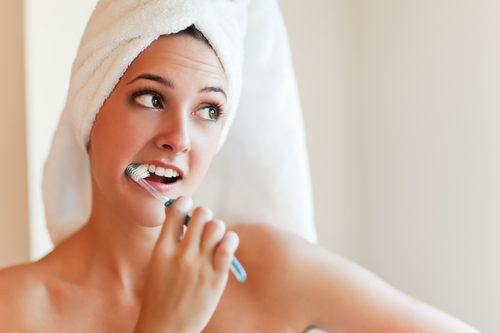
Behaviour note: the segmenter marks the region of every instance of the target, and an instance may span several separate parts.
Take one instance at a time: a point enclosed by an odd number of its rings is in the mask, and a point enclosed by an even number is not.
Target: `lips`
[[[169,191],[179,184],[182,179],[183,171],[175,166],[163,164],[159,162],[154,163],[139,163],[145,167],[149,170],[150,175],[143,179],[147,182],[157,190],[163,193],[165,193]]]

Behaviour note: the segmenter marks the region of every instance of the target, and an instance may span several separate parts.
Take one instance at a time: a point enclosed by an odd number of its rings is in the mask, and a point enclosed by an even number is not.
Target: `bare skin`
[[[359,266],[284,231],[260,224],[225,224],[214,218],[208,209],[198,208],[193,211],[189,227],[183,236],[182,223],[186,214],[193,209],[190,199],[182,197],[167,209],[124,175],[125,167],[131,163],[152,163],[170,165],[180,170],[182,176],[175,186],[165,191],[168,197],[191,196],[203,177],[216,149],[223,121],[212,119],[211,109],[223,110],[227,103],[223,91],[227,91],[227,81],[222,67],[212,49],[188,36],[167,36],[155,42],[134,61],[100,111],[92,130],[89,151],[92,172],[93,204],[92,215],[84,227],[38,262],[12,267],[0,271],[0,332],[171,332],[180,333],[269,332],[298,333],[314,326],[332,332],[477,332],[460,321],[399,292]],[[248,281],[240,284],[228,271],[233,252],[248,272]],[[153,74],[167,79],[170,84],[149,78],[143,74]]]

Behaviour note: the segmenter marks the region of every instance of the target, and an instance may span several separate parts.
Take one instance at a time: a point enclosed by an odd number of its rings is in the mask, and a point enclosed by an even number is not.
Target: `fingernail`
[[[176,199],[170,199],[165,205],[170,204],[167,207],[171,206],[175,201],[177,208],[181,210],[181,211],[185,211],[187,213],[192,209],[193,203],[192,199],[188,197],[184,196],[181,196]]]
[[[229,245],[228,243],[229,248],[233,251],[235,251],[239,245],[239,238],[237,234],[233,232],[229,232],[226,236],[229,238],[228,241]]]
[[[217,223],[219,226],[225,230],[226,230],[226,225],[222,220],[218,219],[213,219],[213,221]]]

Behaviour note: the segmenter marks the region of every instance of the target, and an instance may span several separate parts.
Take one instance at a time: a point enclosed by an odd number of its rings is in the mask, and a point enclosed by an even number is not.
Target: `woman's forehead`
[[[162,37],[155,41],[138,56],[124,74],[125,79],[131,79],[131,76],[139,75],[143,73],[166,74],[175,74],[200,75],[205,78],[217,81],[227,90],[227,79],[223,68],[218,57],[212,48],[190,36],[182,35],[170,35]]]

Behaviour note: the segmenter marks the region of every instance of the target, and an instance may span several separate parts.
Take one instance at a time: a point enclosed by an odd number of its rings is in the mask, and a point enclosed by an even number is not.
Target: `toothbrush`
[[[160,201],[167,207],[170,207],[175,201],[175,199],[170,199],[150,185],[144,178],[148,177],[150,173],[147,167],[143,165],[139,164],[131,164],[127,166],[125,173],[133,180],[140,185],[152,195]],[[236,278],[239,282],[243,282],[246,280],[247,276],[246,272],[240,263],[234,255],[231,263],[230,269]],[[187,215],[185,220],[184,225],[188,224],[190,217],[191,216]]]

